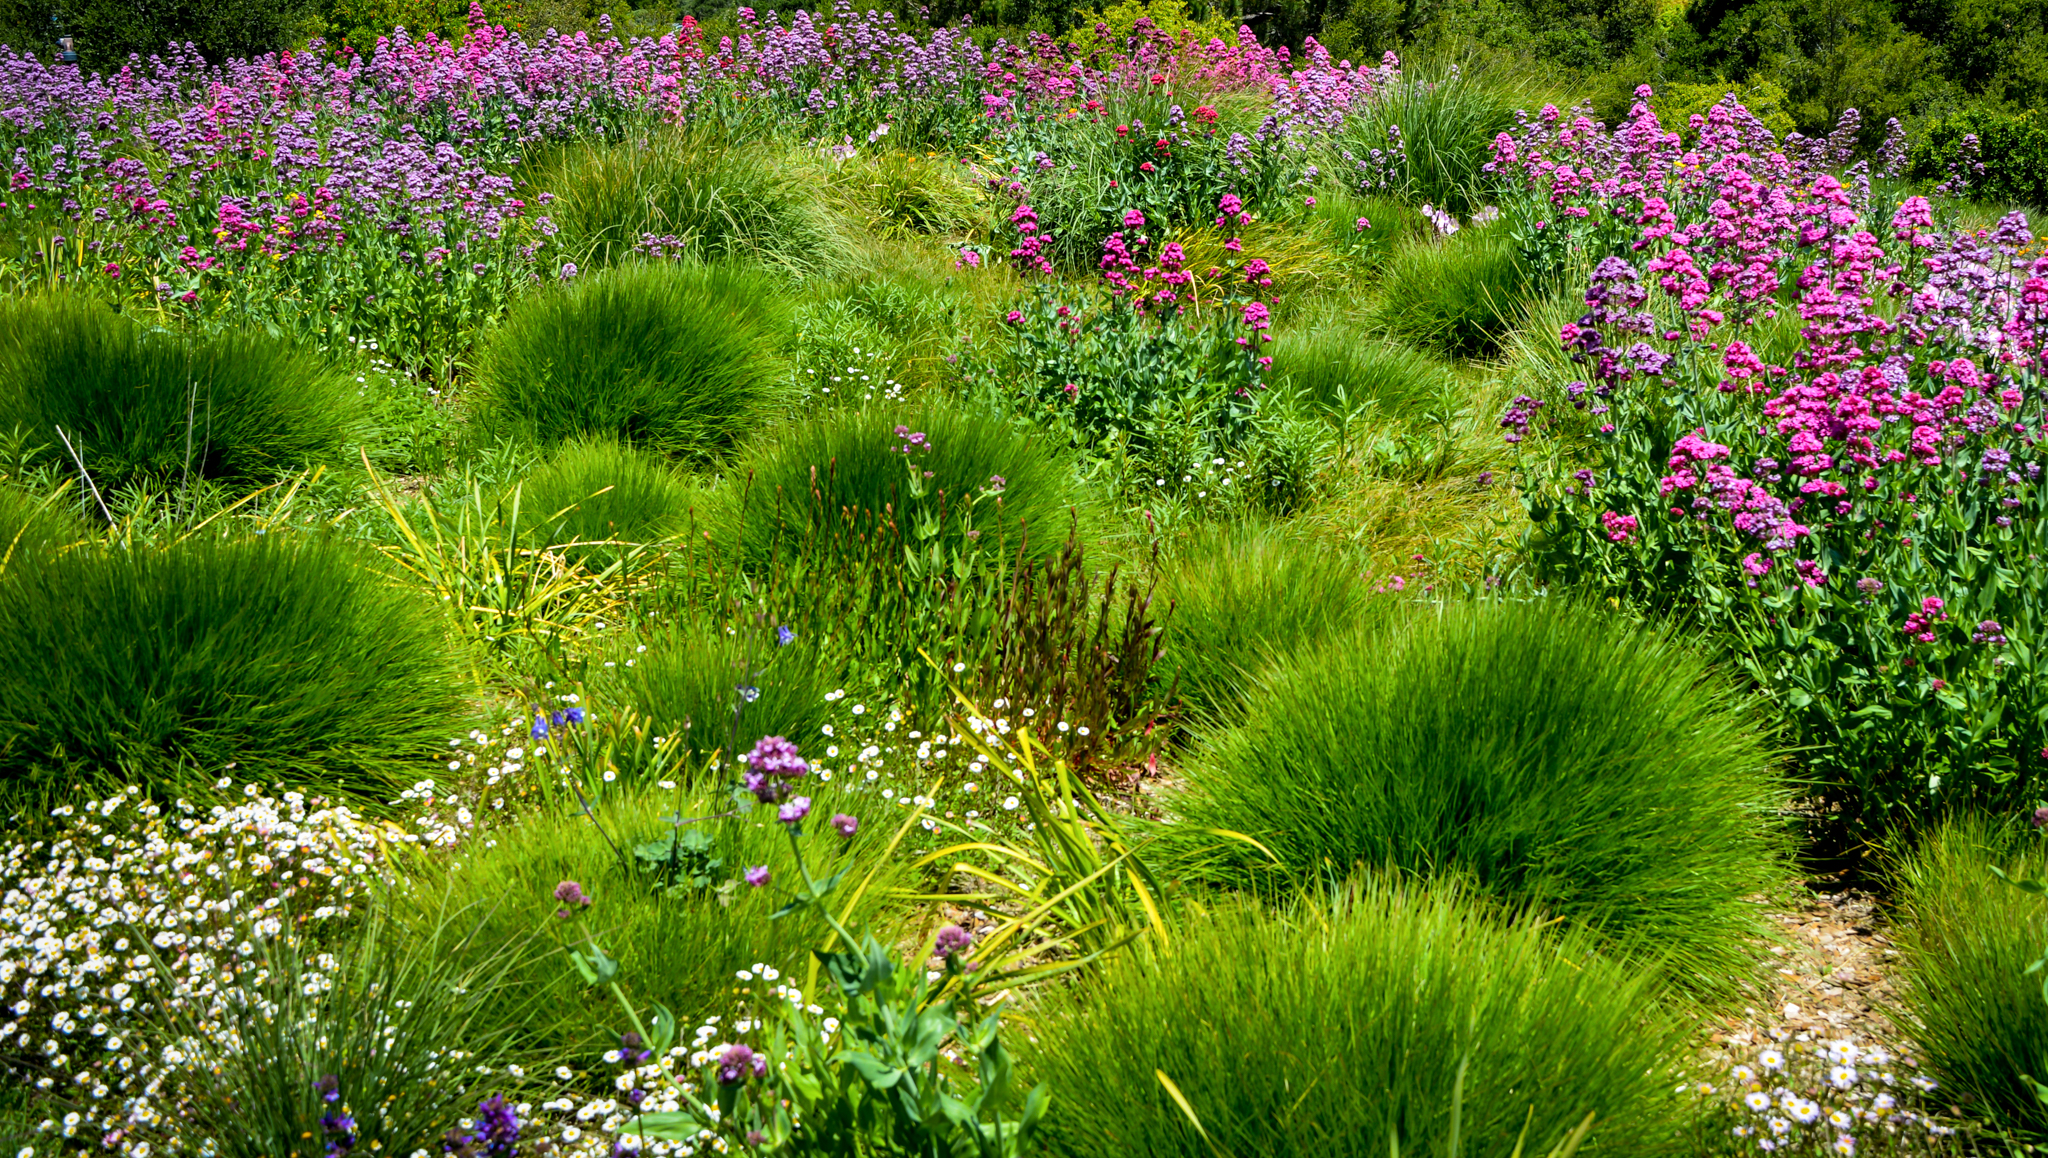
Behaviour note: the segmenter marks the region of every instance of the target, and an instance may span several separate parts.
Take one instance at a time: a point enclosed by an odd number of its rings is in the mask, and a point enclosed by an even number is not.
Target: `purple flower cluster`
[[[792,782],[806,775],[809,770],[807,762],[799,755],[797,745],[781,736],[768,736],[760,739],[750,752],[741,757],[748,767],[742,778],[745,788],[764,804],[776,803],[788,795]]]

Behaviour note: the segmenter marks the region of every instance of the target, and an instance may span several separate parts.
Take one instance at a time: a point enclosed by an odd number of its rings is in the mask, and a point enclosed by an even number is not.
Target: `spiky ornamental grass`
[[[2048,942],[2048,903],[1994,876],[1993,865],[2015,879],[2048,877],[2048,857],[2039,834],[2025,834],[1987,817],[1964,815],[1931,832],[1896,864],[1904,917],[1900,942],[1907,971],[1900,1030],[1918,1043],[1949,1098],[2026,1137],[2048,1137],[2048,1110],[2026,1078],[2048,1081],[2048,1005],[2039,974],[2027,972]]]
[[[47,448],[44,456],[75,471],[79,459],[103,492],[133,483],[175,483],[184,478],[258,482],[337,458],[354,424],[355,388],[346,373],[289,340],[250,330],[201,337],[154,329],[82,296],[49,294],[0,304],[0,429],[18,427]]]
[[[1388,260],[1371,319],[1394,338],[1448,357],[1475,357],[1495,353],[1526,310],[1531,274],[1503,229],[1467,226],[1446,238],[1426,238],[1398,248]]]
[[[663,461],[632,446],[602,439],[580,439],[563,444],[547,461],[520,481],[522,509],[533,518],[534,534],[547,545],[559,547],[566,557],[600,571],[637,545],[649,544],[676,534],[686,525],[692,505],[702,494]]]
[[[1299,528],[1282,523],[1246,522],[1202,525],[1176,546],[1171,558],[1161,569],[1154,602],[1171,605],[1164,655],[1153,677],[1163,685],[1171,680],[1183,705],[1202,720],[1236,713],[1261,669],[1278,658],[1348,633],[1373,609],[1384,610],[1383,602],[1370,602],[1359,562],[1303,536]]]
[[[32,791],[60,776],[76,780],[139,778],[164,795],[203,795],[231,762],[246,775],[280,775],[308,788],[386,799],[463,729],[467,692],[430,600],[393,582],[372,556],[337,541],[276,533],[249,541],[191,539],[165,548],[82,548],[11,571],[0,589],[0,773],[13,791]]]
[[[457,961],[488,956],[491,946],[517,939],[553,918],[556,882],[575,879],[594,901],[589,918],[604,931],[604,948],[622,963],[636,999],[696,1017],[729,1010],[735,972],[766,963],[801,983],[813,949],[831,934],[816,907],[773,921],[767,917],[787,900],[787,890],[747,888],[740,876],[749,867],[766,866],[773,881],[792,884],[800,880],[785,834],[761,812],[675,826],[673,816],[712,818],[732,810],[731,792],[722,784],[680,795],[648,784],[608,793],[587,814],[573,805],[532,810],[490,844],[458,858],[423,858],[416,867],[415,888],[395,900],[399,923],[431,925],[440,910],[477,913],[477,934],[458,950]],[[814,801],[813,821],[832,851],[826,874],[850,866],[841,916],[850,925],[870,924],[882,936],[916,880],[907,858],[887,855],[897,818],[873,815],[874,793],[848,794],[843,785],[810,778],[802,791]],[[617,1045],[617,1004],[603,989],[587,987],[558,955],[523,962],[507,976],[508,989],[538,1012],[524,1026],[530,1040],[583,1061]],[[825,830],[826,817],[860,812],[863,822],[850,840]],[[854,886],[870,881],[853,903]]]
[[[1060,1099],[1047,1127],[1056,1154],[1205,1158],[1218,1153],[1280,1158],[1383,1158],[1388,1155],[1551,1153],[1592,1112],[1595,1122],[1583,1153],[1640,1156],[1677,1152],[1684,1104],[1671,1096],[1664,1073],[1682,1034],[1657,1008],[1652,977],[1599,956],[1593,938],[1580,932],[1548,933],[1534,914],[1504,920],[1494,907],[1446,882],[1398,884],[1370,876],[1271,912],[1239,898],[1176,928],[1171,944],[1155,942],[1113,958],[1101,974],[1047,1000],[1024,1064],[1034,1079],[1050,1080]],[[1160,1075],[1188,1102],[1177,1106]]]
[[[1414,349],[1394,343],[1375,340],[1339,319],[1273,344],[1273,379],[1291,406],[1341,420],[1364,407],[1363,417],[1379,421],[1414,422],[1451,401],[1458,384],[1448,366]]]
[[[1532,602],[1425,605],[1383,628],[1370,628],[1275,666],[1252,688],[1244,721],[1209,731],[1172,806],[1187,832],[1218,828],[1249,834],[1273,852],[1287,875],[1313,874],[1358,864],[1469,879],[1479,892],[1594,932],[1610,947],[1662,962],[1663,971],[1702,987],[1728,982],[1754,954],[1746,939],[1759,932],[1751,898],[1784,880],[1785,840],[1779,815],[1786,798],[1760,718],[1701,655],[1661,628],[1634,624],[1614,612],[1540,598]],[[1239,844],[1228,860],[1194,863],[1194,872],[1228,884],[1257,880],[1264,857]]]
[[[613,657],[614,697],[645,723],[648,741],[639,749],[618,754],[628,770],[645,773],[659,767],[671,779],[694,775],[714,752],[723,752],[727,760],[762,735],[781,735],[803,746],[813,743],[829,715],[825,695],[835,687],[836,675],[809,632],[777,631],[787,625],[737,622],[701,609],[653,632]],[[663,738],[658,751],[652,737]]]
[[[857,269],[854,227],[830,204],[829,172],[818,158],[764,142],[732,143],[708,135],[669,131],[646,139],[570,145],[542,161],[535,184],[556,194],[548,213],[560,227],[563,248],[585,264],[599,267],[630,262],[649,251],[706,262],[756,263],[797,278],[831,277]]]
[[[737,268],[646,262],[579,277],[563,288],[531,294],[512,309],[481,350],[476,380],[476,428],[487,435],[549,446],[582,437],[610,438],[679,460],[706,461],[726,453],[760,426],[764,415],[786,386],[787,372],[777,348],[787,333],[788,311],[777,283],[768,274]]]
[[[980,550],[1047,558],[1067,541],[1075,511],[1085,520],[1094,510],[1090,494],[1070,458],[1049,440],[990,410],[935,401],[828,414],[754,447],[727,472],[713,516],[722,542],[737,544],[748,560],[829,558],[851,553],[865,555],[880,538],[925,546],[918,526],[927,520],[942,551]]]

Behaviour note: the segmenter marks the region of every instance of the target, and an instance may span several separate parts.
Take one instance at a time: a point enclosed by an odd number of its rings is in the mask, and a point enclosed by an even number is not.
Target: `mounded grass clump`
[[[758,142],[740,145],[669,130],[644,139],[571,145],[542,165],[535,184],[556,194],[547,212],[560,228],[564,249],[592,266],[626,263],[645,251],[647,237],[659,238],[659,252],[706,262],[746,262],[767,266],[796,277],[829,276],[856,268],[852,228],[830,205],[826,173],[819,161]]]
[[[1495,353],[1522,317],[1531,277],[1510,239],[1501,229],[1467,228],[1443,240],[1424,240],[1398,249],[1388,261],[1372,319],[1396,339],[1448,357],[1474,357]]]
[[[1189,831],[1217,828],[1246,833],[1264,844],[1291,874],[1359,863],[1418,873],[1466,876],[1483,893],[1599,933],[1609,943],[1662,959],[1672,972],[1713,984],[1741,967],[1756,921],[1747,899],[1781,880],[1782,841],[1775,816],[1784,794],[1773,772],[1771,749],[1750,709],[1702,658],[1665,631],[1555,599],[1522,603],[1458,603],[1417,610],[1397,626],[1358,633],[1274,666],[1252,688],[1243,722],[1212,730],[1186,771],[1188,786],[1172,805]],[[1224,882],[1245,879],[1264,858],[1234,843],[1226,859],[1197,865]]]
[[[1154,604],[1171,604],[1164,655],[1155,670],[1155,679],[1174,682],[1181,702],[1203,717],[1237,707],[1259,671],[1276,658],[1347,633],[1363,620],[1372,604],[1358,563],[1305,537],[1299,528],[1282,523],[1203,524],[1176,547],[1172,559],[1161,569]]]
[[[2048,942],[2048,901],[2020,890],[1990,872],[1995,865],[2014,879],[2048,877],[2048,851],[2039,838],[2000,830],[1984,817],[1963,817],[1932,832],[1900,863],[1898,875],[1904,918],[1900,941],[1909,975],[1902,999],[1909,1018],[1901,1027],[1918,1045],[1949,1099],[2024,1135],[2048,1137],[2048,1110],[2023,1075],[2048,1082],[2048,1000],[2044,1000],[2041,974],[2026,972]]]
[[[1274,378],[1296,407],[1341,420],[1363,405],[1366,418],[1413,422],[1448,401],[1457,386],[1451,369],[1427,355],[1405,346],[1372,339],[1339,322],[1302,328],[1271,346]]]
[[[356,389],[346,373],[289,340],[254,331],[233,331],[209,337],[155,330],[84,297],[52,294],[0,303],[0,429],[17,427],[45,446],[44,457],[76,470],[68,439],[101,490],[110,491],[132,483],[175,481],[185,477],[253,483],[337,458],[349,431]]]
[[[936,541],[944,551],[975,547],[1013,557],[1021,548],[1034,557],[1048,557],[1068,539],[1073,511],[1090,507],[1089,493],[1071,461],[1051,442],[995,412],[935,402],[901,408],[833,412],[796,427],[775,441],[756,445],[727,474],[717,517],[726,542],[739,542],[747,558],[834,558],[869,552],[900,537],[915,543],[913,520],[936,519]],[[896,427],[927,436],[907,454]],[[884,554],[900,560],[900,550],[890,545]]]
[[[700,493],[663,461],[628,445],[602,440],[582,439],[563,444],[547,462],[520,482],[521,521],[533,526],[546,543],[560,547],[568,557],[600,569],[619,559],[632,545],[650,543],[674,535],[686,525],[691,504]]]
[[[72,508],[73,494],[61,493],[39,497],[12,485],[0,485],[0,571],[47,557],[60,549],[82,543],[91,532]]]
[[[1645,1155],[1676,1152],[1683,1105],[1670,1095],[1663,1062],[1679,1038],[1655,1008],[1652,979],[1596,955],[1591,938],[1574,931],[1546,934],[1534,914],[1504,921],[1487,906],[1442,883],[1396,886],[1369,878],[1343,888],[1336,898],[1269,913],[1237,901],[1178,930],[1170,948],[1126,952],[1040,1014],[1026,1066],[1058,1092],[1048,1127],[1056,1154],[1207,1158],[1217,1153],[1277,1158],[1548,1154],[1593,1113],[1586,1154]],[[1158,1078],[1173,1081],[1208,1135],[1206,1142]]]
[[[629,707],[647,729],[648,745],[620,756],[643,771],[659,768],[664,779],[694,776],[714,752],[724,752],[724,764],[764,735],[781,735],[805,747],[819,738],[827,716],[826,694],[833,690],[835,677],[808,632],[794,634],[789,644],[780,643],[775,624],[730,624],[698,613],[656,630],[644,639],[646,650],[629,649],[614,657],[618,700]],[[662,737],[658,761],[652,737]]]
[[[549,446],[585,436],[614,439],[669,457],[703,460],[724,453],[757,429],[787,377],[776,348],[788,325],[776,282],[758,271],[650,262],[603,271],[553,291],[529,295],[513,308],[482,349],[476,381],[479,429],[495,435]]]
[[[767,963],[805,991],[812,948],[827,945],[831,934],[815,908],[770,920],[800,878],[783,828],[770,808],[676,828],[665,817],[710,817],[732,810],[731,796],[723,788],[684,795],[649,788],[606,797],[586,816],[577,808],[541,809],[456,858],[420,858],[410,876],[412,887],[395,899],[407,923],[430,924],[442,911],[457,911],[479,921],[470,951],[479,953],[551,925],[561,932],[553,890],[561,880],[576,880],[596,902],[583,915],[603,950],[621,965],[620,981],[637,1006],[666,1005],[686,1026],[711,1015],[733,1017],[737,971]],[[820,877],[849,869],[830,903],[851,929],[867,924],[886,941],[897,894],[915,883],[906,857],[886,855],[898,818],[879,811],[874,795],[852,796],[812,775],[801,788],[814,802],[804,856]],[[539,1011],[526,1025],[539,1044],[582,1057],[617,1047],[619,1010],[611,993],[586,985],[558,952],[525,963],[508,988],[521,1006]],[[851,841],[825,824],[838,811],[856,816],[862,826]],[[748,887],[739,875],[757,864],[770,868],[767,887]],[[654,863],[669,855],[687,872],[664,876]],[[665,843],[677,830],[686,834],[680,850]]]
[[[371,558],[339,542],[279,533],[246,541],[191,539],[166,548],[76,549],[10,575],[0,590],[0,775],[16,785],[59,774],[77,777],[140,777],[166,795],[203,793],[232,761],[246,777],[282,775],[308,787],[388,798],[391,789],[416,781],[419,765],[464,729],[466,698],[436,610],[424,596],[393,584]]]

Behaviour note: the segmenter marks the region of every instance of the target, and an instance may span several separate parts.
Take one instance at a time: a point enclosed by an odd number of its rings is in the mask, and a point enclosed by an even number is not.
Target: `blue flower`
[[[547,737],[549,730],[548,718],[543,714],[537,713],[530,733],[533,739],[539,740]]]
[[[779,625],[776,630],[777,646],[786,646],[793,642],[795,634],[792,628],[787,625]]]
[[[585,720],[585,712],[579,707],[571,707],[564,713],[567,724],[579,725]]]

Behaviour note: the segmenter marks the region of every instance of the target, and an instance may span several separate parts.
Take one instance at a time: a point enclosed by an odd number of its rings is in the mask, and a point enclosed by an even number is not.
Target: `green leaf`
[[[691,1114],[683,1112],[648,1113],[639,1117],[626,1129],[622,1131],[622,1135],[637,1135],[656,1140],[683,1142],[694,1141],[708,1127]]]

